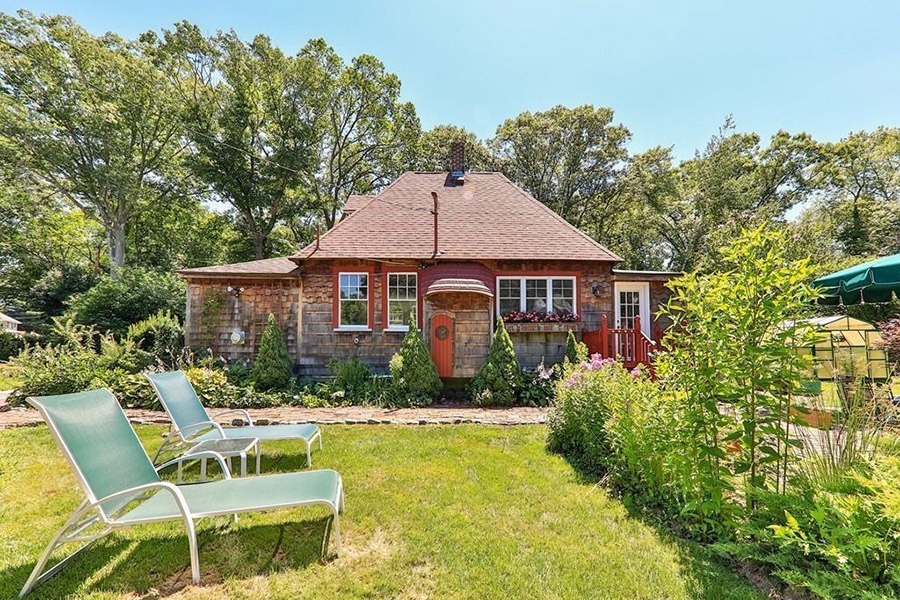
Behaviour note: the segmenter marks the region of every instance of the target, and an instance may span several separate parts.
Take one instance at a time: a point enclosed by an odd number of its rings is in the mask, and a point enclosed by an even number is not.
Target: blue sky
[[[657,145],[674,146],[677,157],[687,158],[713,134],[728,114],[734,114],[739,130],[770,135],[777,130],[806,131],[818,139],[836,140],[850,131],[900,123],[900,2],[807,0],[682,1],[495,1],[308,1],[200,2],[182,1],[108,2],[81,0],[12,3],[0,0],[4,12],[24,8],[36,13],[68,13],[95,34],[113,30],[128,37],[184,19],[197,23],[205,32],[233,28],[245,38],[262,32],[291,54],[312,37],[323,37],[346,59],[361,53],[375,54],[402,79],[404,98],[414,102],[425,128],[441,123],[462,125],[487,138],[501,121],[522,111],[586,103],[609,106],[633,133],[632,152]]]

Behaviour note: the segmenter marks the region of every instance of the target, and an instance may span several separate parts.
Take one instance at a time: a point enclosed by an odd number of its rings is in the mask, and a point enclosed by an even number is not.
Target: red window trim
[[[375,295],[374,280],[374,267],[362,265],[334,265],[332,269],[333,329],[340,329],[340,311],[339,307],[340,303],[339,289],[340,285],[340,273],[366,273],[368,276],[368,293],[367,304],[368,310],[367,321],[367,328],[374,331],[374,299]],[[346,331],[354,331],[351,328]]]
[[[417,325],[421,332],[423,326],[424,300],[421,287],[421,280],[418,269],[414,266],[403,267],[395,266],[384,266],[382,269],[382,284],[381,288],[382,292],[382,330],[386,330],[389,326],[388,321],[388,275],[392,273],[405,273],[416,274],[417,292],[416,296],[417,308]]]
[[[499,298],[499,288],[496,281],[498,277],[520,277],[524,278],[533,277],[537,278],[568,277],[574,277],[574,281],[576,300],[576,311],[581,319],[584,302],[581,292],[581,283],[582,275],[580,271],[550,270],[539,270],[529,269],[527,270],[503,270],[493,271],[494,283],[497,288],[496,293]],[[493,312],[497,313],[497,298],[493,303]]]

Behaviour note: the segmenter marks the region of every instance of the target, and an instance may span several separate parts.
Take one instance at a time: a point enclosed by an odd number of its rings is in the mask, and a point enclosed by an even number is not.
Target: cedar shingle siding
[[[443,173],[405,173],[376,196],[352,196],[346,205],[344,218],[321,238],[290,257],[180,271],[189,282],[186,336],[189,346],[211,347],[216,354],[232,359],[252,359],[269,311],[276,315],[301,376],[325,377],[330,358],[361,358],[377,371],[387,372],[390,356],[400,348],[404,332],[385,331],[385,273],[400,271],[417,273],[419,325],[428,344],[434,315],[450,315],[454,331],[453,377],[471,377],[481,367],[489,347],[496,315],[496,276],[575,276],[578,323],[511,324],[509,328],[522,366],[531,369],[543,360],[549,365],[563,359],[567,331],[599,330],[602,314],[613,320],[615,265],[621,259],[574,227],[498,173],[466,173],[463,185]],[[339,272],[368,272],[368,331],[339,329],[335,295]],[[658,274],[642,279],[640,273],[628,272],[622,280],[650,282],[651,312],[668,297],[663,284],[670,274]],[[438,193],[438,256],[434,255],[435,236],[432,192]],[[243,345],[230,342],[232,331],[244,331],[247,339]],[[224,293],[228,286],[245,288],[239,295]],[[224,302],[211,301],[224,294]],[[218,316],[203,313],[214,309]]]

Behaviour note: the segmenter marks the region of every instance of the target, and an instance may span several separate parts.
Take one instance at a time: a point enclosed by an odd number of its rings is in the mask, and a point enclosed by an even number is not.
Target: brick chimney
[[[450,165],[451,177],[460,181],[464,181],[465,169],[465,145],[464,141],[455,141],[451,143],[450,150]]]

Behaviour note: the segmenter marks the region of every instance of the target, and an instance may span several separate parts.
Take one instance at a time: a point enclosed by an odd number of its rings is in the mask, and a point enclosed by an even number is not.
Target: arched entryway
[[[425,329],[428,333],[428,341],[434,361],[442,378],[468,378],[474,376],[482,366],[490,348],[492,329],[492,274],[487,268],[477,264],[455,264],[445,263],[430,267],[422,277],[425,297]]]

